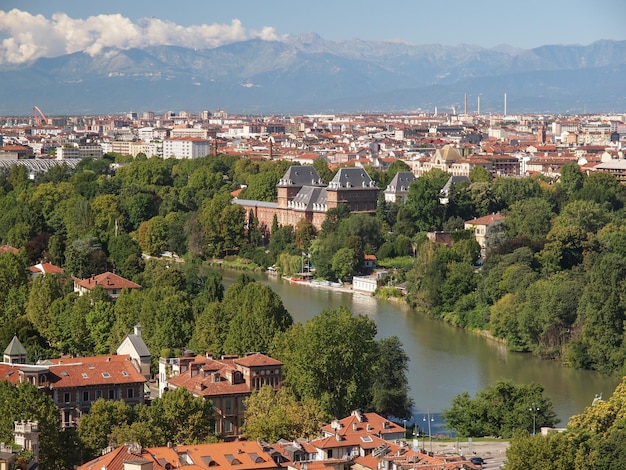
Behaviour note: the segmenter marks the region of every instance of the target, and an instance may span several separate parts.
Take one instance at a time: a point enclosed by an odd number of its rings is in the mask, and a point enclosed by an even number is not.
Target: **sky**
[[[349,40],[400,41],[413,44],[474,45],[490,48],[505,45],[526,49],[549,44],[575,44],[586,45],[601,39],[626,40],[626,0],[526,0],[520,1],[468,0],[318,0],[311,2],[300,2],[296,0],[179,0],[110,0],[102,2],[91,0],[1,0],[0,5],[0,64],[17,64],[31,61],[41,57],[52,57],[79,51],[96,54],[106,47],[138,47],[163,44],[200,48],[211,47],[253,38],[276,40],[291,34],[317,33],[326,40]]]

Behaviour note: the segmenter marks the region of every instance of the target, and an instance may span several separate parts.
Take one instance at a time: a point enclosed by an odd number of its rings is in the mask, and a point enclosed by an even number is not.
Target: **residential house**
[[[73,427],[82,414],[88,412],[93,402],[100,398],[115,400],[123,400],[130,405],[143,403],[145,378],[137,369],[129,355],[118,355],[51,359],[35,365],[29,364],[22,344],[15,336],[5,351],[4,362],[0,363],[0,380],[6,380],[14,384],[29,382],[37,387],[44,393],[49,393],[61,411],[62,427]]]
[[[385,201],[393,203],[398,202],[406,202],[410,184],[417,179],[412,172],[406,171],[399,171],[394,177],[387,187],[384,192]]]
[[[465,220],[464,227],[467,230],[473,230],[475,238],[481,248],[481,257],[485,258],[489,249],[496,244],[502,233],[502,225],[505,219],[504,215],[498,213],[494,213],[486,216],[466,221]]]
[[[73,276],[74,286],[74,291],[81,295],[91,291],[97,286],[101,286],[112,299],[114,301],[116,301],[123,289],[140,289],[143,287],[114,273],[106,272],[96,276],[92,276],[86,279],[80,279]]]
[[[119,355],[129,355],[138,371],[149,381],[151,374],[150,375],[151,354],[142,338],[141,327],[138,323],[134,328],[134,334],[129,334],[122,342],[115,352]]]
[[[33,279],[40,275],[44,274],[63,274],[64,270],[58,266],[48,263],[42,262],[29,267],[30,274],[32,279]]]
[[[182,358],[159,358],[159,386],[160,396],[168,390],[180,387],[186,388],[196,396],[212,401],[216,412],[216,432],[226,439],[234,439],[238,437],[244,416],[243,400],[264,385],[272,386],[276,391],[282,387],[282,362],[260,353],[252,353],[242,357],[234,355],[226,356],[216,359],[210,356],[198,356],[188,351]]]

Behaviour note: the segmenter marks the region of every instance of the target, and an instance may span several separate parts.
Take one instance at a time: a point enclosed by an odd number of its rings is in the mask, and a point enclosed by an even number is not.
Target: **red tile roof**
[[[20,251],[16,248],[12,246],[8,245],[4,245],[0,246],[0,254],[9,253],[18,254],[19,252]]]
[[[102,286],[105,290],[116,289],[122,289],[126,288],[131,289],[140,289],[143,287],[114,273],[106,272],[86,279],[73,278],[78,285],[90,290],[94,288],[98,285]]]
[[[472,225],[490,225],[497,221],[504,220],[506,216],[499,214],[492,214],[471,220],[465,221],[465,224]]]
[[[120,447],[79,467],[78,470],[99,470],[106,466],[107,470],[124,470],[124,462],[135,461],[144,461],[153,462],[153,470],[184,467],[189,470],[207,470],[212,467],[216,467],[222,470],[230,469],[237,470],[265,470],[274,469],[278,467],[271,457],[257,441],[236,441],[205,444],[181,445],[173,447],[155,447],[132,451],[125,447]]]
[[[111,355],[105,356],[51,359],[49,364],[51,388],[61,388],[78,387],[86,385],[101,385],[120,384],[145,383],[146,379],[134,366],[129,355]]]
[[[29,267],[30,272],[34,274],[36,273],[40,273],[47,274],[45,273],[59,274],[64,272],[63,269],[50,263],[39,263]]]
[[[271,366],[282,365],[282,362],[270,357],[263,354],[258,353],[254,353],[234,360],[235,363],[248,367]]]

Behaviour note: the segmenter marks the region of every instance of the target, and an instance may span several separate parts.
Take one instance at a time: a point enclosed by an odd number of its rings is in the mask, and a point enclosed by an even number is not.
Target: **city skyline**
[[[493,7],[493,3],[482,0],[467,2],[426,3],[397,0],[385,4],[384,8],[370,0],[333,2],[323,0],[308,8],[296,8],[282,1],[273,2],[271,9],[262,3],[242,0],[207,4],[199,1],[186,1],[181,8],[172,8],[170,3],[138,1],[129,2],[113,1],[105,3],[54,0],[43,2],[28,0],[6,0],[0,13],[0,64],[18,64],[44,57],[54,57],[73,52],[84,51],[95,54],[108,47],[130,48],[165,44],[199,48],[207,48],[254,38],[277,40],[291,34],[316,33],[325,39],[340,41],[354,39],[403,42],[412,44],[473,45],[489,48],[505,45],[525,49],[551,44],[589,44],[601,39],[626,40],[626,33],[619,25],[626,12],[626,5],[618,0],[544,2],[536,0]]]

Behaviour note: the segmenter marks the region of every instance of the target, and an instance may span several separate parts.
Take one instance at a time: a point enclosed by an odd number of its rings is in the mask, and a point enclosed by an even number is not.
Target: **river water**
[[[443,431],[443,424],[439,414],[444,408],[449,407],[454,396],[466,390],[472,397],[481,389],[495,383],[498,379],[505,378],[519,384],[536,382],[544,386],[545,394],[552,399],[561,426],[566,425],[570,416],[581,413],[591,402],[596,394],[602,394],[604,399],[608,399],[622,377],[607,377],[595,372],[566,368],[555,362],[536,358],[528,354],[508,352],[502,344],[476,334],[418,314],[402,303],[377,299],[366,294],[341,292],[299,284],[292,284],[279,278],[262,274],[252,275],[256,280],[268,285],[280,296],[285,306],[296,322],[304,323],[325,309],[346,306],[354,313],[366,315],[375,321],[379,338],[397,335],[410,359],[408,374],[410,393],[414,401],[414,417],[419,427],[427,413],[431,413],[433,430]],[[221,270],[225,287],[231,285],[241,273],[227,270]]]

